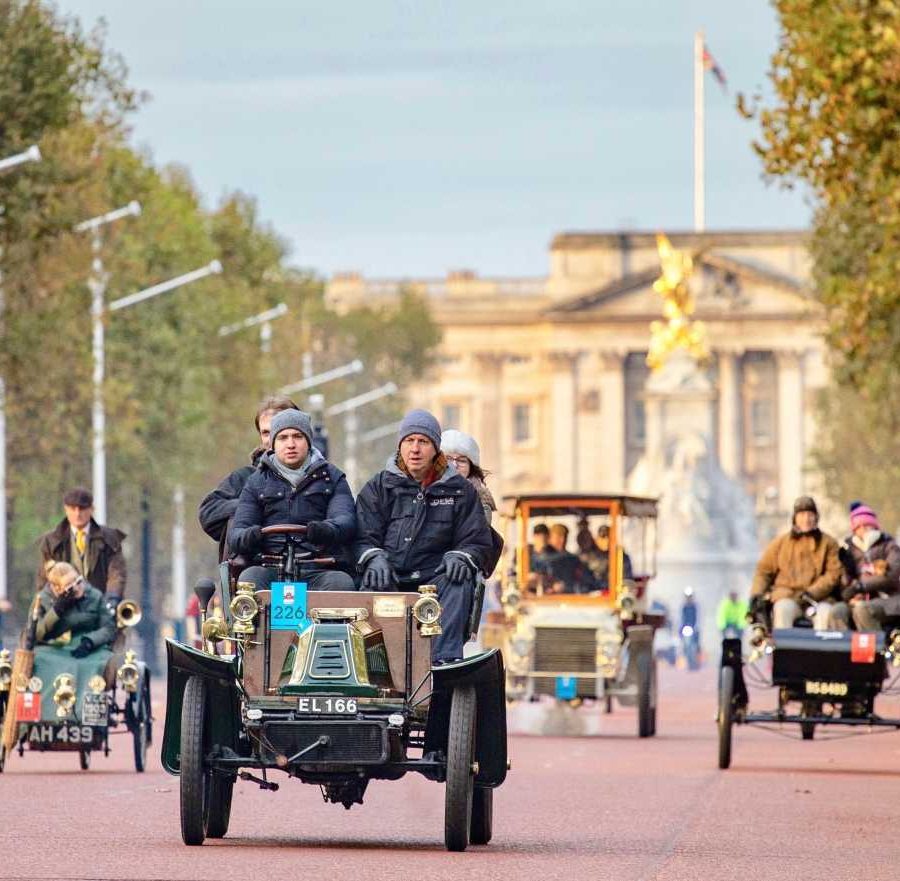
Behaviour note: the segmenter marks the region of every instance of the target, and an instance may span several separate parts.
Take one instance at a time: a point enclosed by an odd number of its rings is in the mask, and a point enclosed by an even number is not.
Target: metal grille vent
[[[273,722],[264,724],[264,743],[269,744],[284,755],[289,756],[308,746],[318,738],[324,736],[328,738],[328,743],[304,755],[298,762],[303,765],[348,762],[354,764],[380,763],[386,761],[388,756],[387,729],[377,723],[363,723],[358,721],[349,722]]]
[[[318,679],[347,679],[350,675],[350,669],[345,644],[341,641],[323,641],[315,642],[313,658],[310,670],[310,677]]]
[[[543,672],[560,674],[591,673],[596,672],[596,630],[591,628],[536,627],[535,633],[533,672]]]

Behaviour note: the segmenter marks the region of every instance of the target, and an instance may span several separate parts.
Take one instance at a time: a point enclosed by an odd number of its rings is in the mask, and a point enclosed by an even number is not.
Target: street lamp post
[[[145,615],[139,628],[144,641],[144,658],[150,666],[154,666],[156,658],[156,624],[152,604],[152,595],[150,585],[150,556],[151,547],[148,492],[146,488],[141,502],[143,523],[142,530],[141,604]],[[94,349],[94,391],[99,417],[95,424],[95,484],[94,489],[95,509],[98,505],[98,487],[102,487],[102,502],[104,513],[106,506],[105,410],[102,396],[105,364],[104,339],[101,320],[101,331],[97,338],[99,343]],[[222,265],[217,259],[207,265],[169,280],[112,301],[107,308],[111,312],[115,312],[212,275],[222,273]],[[173,535],[173,540],[177,542],[184,540]]]
[[[139,216],[141,212],[140,202],[133,200],[125,206],[87,220],[75,226],[75,232],[90,232],[92,236],[92,274],[88,281],[88,286],[92,296],[91,307],[92,331],[93,385],[92,418],[92,479],[95,513],[99,522],[105,524],[107,520],[106,468],[104,439],[105,435],[105,414],[102,396],[102,386],[104,370],[104,331],[103,316],[108,275],[104,269],[101,250],[102,245],[101,228],[122,218]]]
[[[282,302],[271,308],[233,324],[220,327],[218,333],[220,337],[228,336],[250,327],[260,326],[260,346],[263,354],[268,354],[271,347],[271,337],[272,333],[271,322],[288,313],[288,306]]]
[[[304,391],[333,380],[362,372],[364,368],[363,362],[358,358],[353,361],[324,372],[306,377],[299,381],[285,386],[280,389],[280,393],[284,395],[290,395],[297,392]]]
[[[327,415],[345,415],[345,453],[344,468],[350,487],[358,489],[357,481],[358,475],[357,451],[358,429],[357,410],[361,407],[397,392],[399,387],[392,381],[376,388],[331,406],[325,411]]]
[[[6,600],[8,596],[8,587],[7,562],[8,558],[7,535],[6,460],[5,382],[4,377],[0,374],[0,600]],[[0,173],[15,169],[20,165],[41,160],[41,152],[35,144],[25,151],[0,160]],[[3,247],[0,243],[0,340],[3,335],[3,314],[4,306],[2,286],[3,279],[2,270]]]

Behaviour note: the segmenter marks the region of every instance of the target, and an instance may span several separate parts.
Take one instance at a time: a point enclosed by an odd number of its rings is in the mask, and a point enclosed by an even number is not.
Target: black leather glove
[[[449,552],[443,556],[443,566],[449,582],[455,584],[467,584],[471,582],[473,577],[473,573],[472,568],[466,560],[457,553]]]
[[[848,601],[855,596],[866,592],[859,580],[854,579],[851,583],[842,589],[841,596],[844,601]]]
[[[95,647],[93,640],[89,637],[86,636],[81,638],[80,644],[75,649],[72,653],[72,657],[80,659],[85,657],[93,651]]]
[[[55,598],[52,607],[57,616],[61,616],[67,612],[71,608],[72,608],[77,600],[75,593],[71,590],[67,590]]]
[[[766,612],[766,597],[763,595],[755,595],[750,598],[749,607],[749,612],[751,617],[756,620]]]
[[[249,553],[258,548],[262,541],[262,527],[258,524],[247,527],[243,532],[240,541],[240,550]]]
[[[314,545],[325,548],[331,547],[335,543],[338,533],[337,527],[330,523],[323,521],[312,521],[307,524],[307,532],[306,537],[308,542]]]
[[[388,560],[384,554],[378,554],[368,561],[367,565],[362,577],[362,588],[369,591],[386,590],[395,583],[396,577]]]

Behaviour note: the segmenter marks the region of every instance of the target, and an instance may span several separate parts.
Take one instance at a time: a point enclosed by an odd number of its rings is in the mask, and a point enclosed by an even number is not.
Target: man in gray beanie
[[[296,408],[276,413],[271,422],[272,449],[263,453],[256,470],[247,481],[241,493],[228,541],[234,551],[250,558],[267,549],[261,532],[264,526],[294,524],[307,526],[306,540],[311,551],[336,554],[349,547],[356,535],[356,516],[353,498],[344,473],[327,461],[312,444],[313,431],[310,416]],[[303,575],[311,590],[355,590],[353,578],[345,572],[323,568]],[[271,580],[272,571],[260,566],[251,566],[239,577],[255,582],[259,588],[267,587]],[[273,537],[270,549],[280,546],[280,537]]]
[[[440,450],[441,428],[436,418],[425,410],[412,410],[403,418],[398,437],[398,451],[389,458],[384,470],[375,475],[361,490],[357,500],[357,518],[359,527],[358,562],[364,590],[414,590],[420,584],[435,583],[442,608],[441,624],[443,631],[433,644],[433,661],[437,663],[461,659],[477,571],[484,571],[492,553],[492,538],[475,488],[449,465]]]

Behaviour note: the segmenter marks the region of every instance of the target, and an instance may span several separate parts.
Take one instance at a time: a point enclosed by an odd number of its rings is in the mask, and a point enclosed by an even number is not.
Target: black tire
[[[463,852],[469,844],[472,814],[474,779],[473,771],[476,715],[476,695],[473,687],[463,687],[453,690],[448,736],[447,765],[445,795],[445,846],[450,851]]]
[[[800,723],[801,727],[802,740],[814,740],[816,723],[804,721]]]
[[[214,839],[223,838],[227,832],[230,819],[234,779],[213,774],[208,776],[207,787],[205,830],[207,837]]]
[[[7,751],[5,746],[0,746],[0,773],[2,773],[4,769],[7,756]]]
[[[720,673],[718,720],[718,768],[723,769],[729,768],[731,763],[732,741],[732,734],[734,718],[734,685],[735,673],[733,667],[722,667]]]
[[[474,845],[485,845],[489,843],[492,837],[493,789],[485,787],[475,786],[473,792],[470,837],[470,843]]]
[[[635,660],[638,684],[638,733],[641,738],[655,735],[654,665],[651,651],[645,650],[636,655]]]
[[[81,770],[85,771],[89,770],[91,761],[91,754],[89,750],[79,750],[79,763]]]
[[[187,682],[184,693],[182,707],[180,753],[180,802],[181,832],[184,843],[191,846],[201,845],[205,837],[206,807],[209,777],[204,768],[207,691],[205,680],[193,675]]]
[[[133,732],[133,746],[135,769],[138,773],[145,772],[147,748],[149,742],[150,710],[149,694],[147,688],[142,688],[139,697],[135,697],[136,707],[134,716],[135,722]]]

